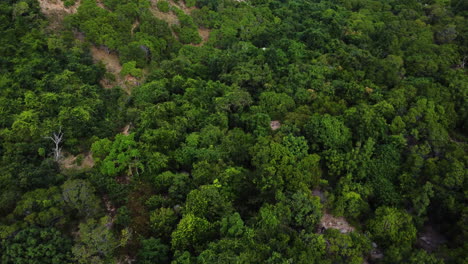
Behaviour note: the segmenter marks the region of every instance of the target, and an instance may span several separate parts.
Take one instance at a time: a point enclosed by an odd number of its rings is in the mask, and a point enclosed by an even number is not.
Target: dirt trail
[[[209,39],[210,34],[211,30],[206,28],[200,27],[199,29],[198,27],[198,32],[202,39],[202,41],[198,44],[190,44],[190,45],[199,47],[200,46],[204,45]]]
[[[122,64],[121,66],[120,61],[118,55],[112,52],[108,53],[105,49],[96,47],[97,46],[91,45],[90,49],[94,62],[96,63],[100,61],[105,65],[107,72],[113,75],[114,80],[107,78],[101,79],[100,83],[104,88],[108,89],[112,88],[117,85],[123,88],[123,89],[127,94],[131,94],[131,88],[140,84],[139,80],[132,76],[128,75],[124,77],[121,76]]]
[[[187,7],[185,3],[185,1],[180,1],[177,3],[172,0],[167,1],[172,5],[180,9],[186,14],[190,15],[193,10],[197,9],[197,7]]]
[[[199,28],[198,31],[199,33],[202,38],[202,43],[204,43],[208,41],[210,34],[211,30],[206,28]]]
[[[102,2],[102,0],[96,0],[96,2],[97,6],[104,9],[109,10]]]
[[[140,24],[139,20],[136,20],[132,25],[131,32],[132,37],[134,35],[134,31]]]
[[[116,74],[120,74],[122,67],[120,63],[119,57],[114,53],[109,53],[103,49],[97,47],[93,45],[92,47],[91,45],[91,52],[95,63],[102,61],[106,67],[106,70],[111,73]]]
[[[166,13],[162,12],[157,8],[157,4],[158,0],[151,0],[150,10],[153,14],[153,15],[159,19],[166,21],[169,25],[171,29],[173,35],[176,39],[178,37],[172,29],[171,25],[179,25],[180,22],[176,14],[172,10]],[[187,7],[184,1],[180,1],[177,3],[172,0],[167,1],[170,6],[176,7],[183,11],[185,14],[190,15],[193,10],[197,9],[197,7]],[[198,32],[202,39],[202,41],[198,44],[189,44],[195,46],[201,46],[208,41],[210,34],[210,29],[199,27]]]
[[[150,10],[153,14],[153,15],[159,19],[166,21],[170,26],[172,25],[176,25],[180,24],[179,20],[177,16],[174,12],[170,11],[166,12],[161,12],[157,7],[157,2],[159,2],[155,0],[151,0],[150,6]]]

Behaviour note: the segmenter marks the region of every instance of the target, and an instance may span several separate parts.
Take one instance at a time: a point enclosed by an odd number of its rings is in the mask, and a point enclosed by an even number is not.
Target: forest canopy
[[[468,213],[466,195],[468,188],[468,2],[459,0],[40,0],[2,0],[0,6],[0,263],[172,263],[304,263],[398,263],[419,264],[466,263],[468,259]]]

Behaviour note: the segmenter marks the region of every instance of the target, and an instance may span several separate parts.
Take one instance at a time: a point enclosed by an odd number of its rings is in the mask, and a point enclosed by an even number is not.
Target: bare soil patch
[[[159,2],[155,0],[151,0],[150,9],[150,10],[153,14],[153,15],[159,19],[166,21],[169,25],[176,25],[180,24],[179,20],[177,16],[174,12],[170,11],[166,13],[160,11],[157,7],[157,2]]]
[[[46,15],[47,16],[53,14],[59,13],[72,14],[76,13],[78,8],[80,4],[80,1],[77,1],[74,5],[69,7],[65,7],[64,3],[60,0],[38,0],[39,2],[42,13]]]
[[[198,32],[199,34],[202,38],[202,43],[204,43],[208,41],[210,34],[211,30],[209,29],[200,27],[199,29],[198,27]]]
[[[190,45],[199,47],[200,46],[204,45],[209,39],[210,34],[211,30],[206,28],[200,27],[199,26],[198,31],[199,35],[201,36],[202,40],[199,44],[190,44]]]
[[[108,10],[110,9],[106,9],[108,8],[103,4],[102,0],[96,0],[96,2],[97,6],[104,9]]]
[[[336,217],[328,213],[324,213],[324,214],[320,222],[320,225],[319,230],[333,228],[333,229],[337,229],[342,233],[349,233],[355,230],[355,228],[348,223],[344,217]]]
[[[61,169],[64,170],[83,170],[92,168],[95,164],[91,153],[87,153],[82,155],[84,155],[84,156],[80,164],[78,164],[78,156],[75,156],[70,154],[61,160],[60,160],[59,164]]]
[[[132,127],[132,124],[127,124],[122,130],[122,134],[125,135],[129,135],[129,131]]]
[[[280,121],[276,120],[274,120],[270,122],[270,127],[272,130],[276,130],[280,128],[281,126],[281,125]]]
[[[97,47],[93,45],[90,49],[94,60],[96,62],[102,61],[103,62],[105,66],[107,71],[114,74],[120,74],[122,67],[118,58],[117,54],[113,53],[109,53],[103,49],[101,48],[97,48]]]
[[[48,18],[49,22],[48,29],[55,32],[63,27],[63,20],[66,15],[76,13],[78,8],[80,4],[80,0],[76,1],[75,5],[69,7],[65,7],[64,3],[60,0],[38,0],[40,7],[42,13]]]
[[[185,3],[185,1],[180,1],[177,3],[172,0],[167,1],[173,6],[175,6],[183,11],[184,13],[189,15],[194,10],[198,8],[196,7],[187,7]]]
[[[178,38],[174,31],[173,31],[171,26],[180,24],[179,20],[175,12],[171,11],[165,13],[160,11],[157,7],[157,2],[160,0],[151,0],[150,10],[153,14],[153,15],[159,19],[166,21],[170,26],[172,33],[175,38]],[[183,11],[185,14],[190,15],[193,10],[197,9],[197,7],[187,7],[184,1],[180,1],[177,3],[172,0],[168,0],[170,6],[176,7]],[[211,30],[206,28],[201,27],[198,28],[198,32],[202,39],[202,41],[198,44],[189,44],[195,46],[201,46],[208,41],[210,34]]]
[[[140,84],[139,80],[132,76],[128,75],[122,78],[121,74],[122,66],[119,59],[118,55],[113,52],[108,53],[105,49],[96,47],[97,46],[92,45],[90,49],[93,58],[95,63],[101,61],[105,65],[107,72],[113,75],[113,80],[108,79],[110,78],[105,78],[100,81],[100,83],[103,87],[108,89],[112,88],[117,85],[121,86],[127,94],[131,94],[131,88]]]

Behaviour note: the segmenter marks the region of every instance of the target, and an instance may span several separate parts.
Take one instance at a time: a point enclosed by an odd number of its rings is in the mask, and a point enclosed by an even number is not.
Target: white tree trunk
[[[57,162],[61,159],[62,155],[62,148],[60,147],[60,143],[62,142],[64,134],[61,131],[61,127],[59,131],[60,132],[54,132],[52,136],[50,137],[46,137],[54,142],[55,146],[52,153],[54,157],[54,160]]]

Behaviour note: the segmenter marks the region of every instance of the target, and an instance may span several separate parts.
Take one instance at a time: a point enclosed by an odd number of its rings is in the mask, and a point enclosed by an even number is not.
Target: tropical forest
[[[468,264],[468,0],[0,0],[0,264],[427,264]]]

